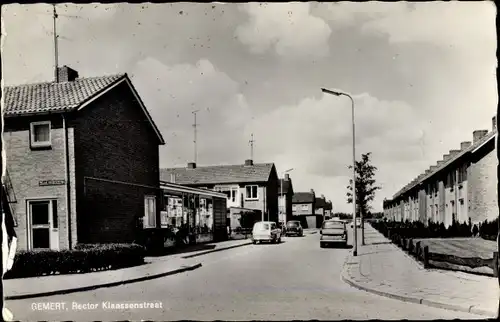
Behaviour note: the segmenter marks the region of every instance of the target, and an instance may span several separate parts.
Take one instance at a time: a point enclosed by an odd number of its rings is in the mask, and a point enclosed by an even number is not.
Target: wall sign
[[[41,180],[43,181],[39,181],[39,186],[50,186],[63,185],[65,184],[65,180]]]

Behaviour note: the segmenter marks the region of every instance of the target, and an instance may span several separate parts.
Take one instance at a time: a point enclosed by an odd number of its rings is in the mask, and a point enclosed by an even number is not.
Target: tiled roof
[[[112,84],[126,76],[126,74],[86,78],[79,78],[73,81],[56,83],[52,82],[38,83],[4,87],[4,116],[10,116],[28,114],[33,114],[47,112],[54,112],[74,109],[89,99],[106,89]]]
[[[406,192],[412,189],[419,184],[423,182],[456,161],[461,158],[465,155],[473,151],[484,144],[490,140],[494,139],[497,133],[497,130],[494,130],[485,135],[485,136],[469,147],[454,156],[449,158],[449,159],[438,166],[437,165],[428,173],[424,175],[423,174],[418,177],[418,179],[411,182],[404,187],[393,196],[393,200],[400,196]]]
[[[284,194],[288,193],[289,189],[291,189],[293,191],[292,183],[291,180],[279,180],[278,187],[278,192],[280,195],[281,191],[281,184],[283,181],[283,192]]]
[[[315,201],[315,208],[317,209],[321,208],[325,208],[327,205],[326,200],[322,198],[316,198]]]
[[[235,183],[268,182],[274,163],[263,163],[262,164],[244,165],[231,165],[209,166],[198,166],[194,169],[184,168],[174,168],[160,169],[160,180],[170,182],[172,174],[175,174],[175,183],[180,184],[193,185],[212,184]]]
[[[315,196],[313,193],[309,192],[295,192],[292,199],[292,203],[313,203],[314,201]]]

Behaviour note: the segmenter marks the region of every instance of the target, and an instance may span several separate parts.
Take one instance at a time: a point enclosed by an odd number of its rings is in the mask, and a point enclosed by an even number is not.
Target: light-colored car
[[[359,218],[356,218],[356,226],[357,228],[361,228],[361,218],[357,217]],[[354,224],[352,221],[351,223],[351,228],[355,227],[354,226]]]
[[[347,231],[346,223],[342,221],[336,220],[328,220],[323,222],[320,232],[321,236],[320,239],[320,247],[323,248],[327,245],[340,244],[346,247],[348,242]]]
[[[275,222],[267,221],[262,221],[254,224],[252,232],[252,241],[254,245],[258,242],[262,242],[279,243],[281,242],[281,236],[282,232]]]

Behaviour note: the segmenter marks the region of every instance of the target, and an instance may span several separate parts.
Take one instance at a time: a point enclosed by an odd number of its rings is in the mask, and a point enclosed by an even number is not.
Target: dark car
[[[285,236],[289,236],[293,235],[302,237],[303,235],[303,229],[299,221],[289,221],[288,223],[287,221],[286,227]]]

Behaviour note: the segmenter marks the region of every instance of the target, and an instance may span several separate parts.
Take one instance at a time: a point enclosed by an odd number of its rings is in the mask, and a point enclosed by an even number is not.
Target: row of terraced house
[[[485,220],[491,221],[498,217],[497,181],[496,176],[497,170],[496,147],[497,125],[496,117],[492,117],[492,130],[475,130],[472,136],[473,140],[462,142],[459,149],[450,150],[441,160],[413,180],[394,195],[392,199],[384,201],[383,205],[385,218],[400,221],[421,221],[425,223],[429,220],[450,226],[453,221],[479,223]]]
[[[165,242],[165,233],[173,229],[186,227],[194,242],[224,240],[228,238],[227,226],[238,227],[242,215],[252,215],[256,220],[289,221],[295,216],[292,210],[294,192],[290,175],[279,178],[274,163],[258,163],[248,160],[237,165],[200,166],[190,162],[186,168],[159,169],[159,148],[165,141],[127,74],[85,78],[80,78],[78,72],[68,67],[58,67],[56,81],[4,87],[2,112],[4,117],[3,140],[7,166],[2,176],[2,210],[14,223],[20,249],[72,249],[77,243],[142,242],[152,236]],[[304,215],[318,216],[313,211]]]

